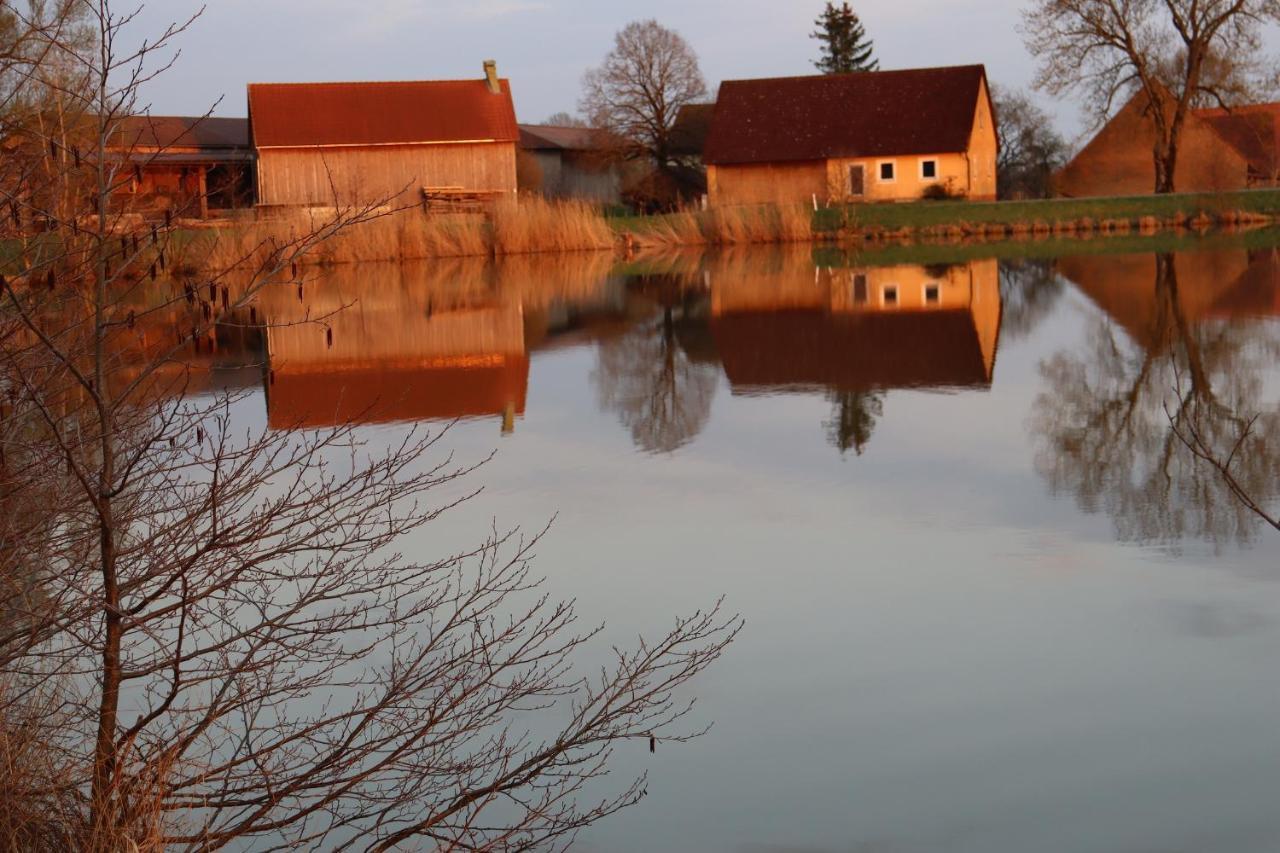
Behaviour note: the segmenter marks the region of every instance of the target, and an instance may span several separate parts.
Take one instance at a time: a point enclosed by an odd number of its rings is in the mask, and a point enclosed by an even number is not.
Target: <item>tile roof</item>
[[[519,138],[508,80],[500,80],[500,93],[491,93],[484,79],[452,81],[252,84],[248,88],[251,133],[256,147],[364,146],[369,145],[491,141],[514,142]]]
[[[685,156],[701,156],[707,139],[714,110],[716,104],[688,104],[681,108],[671,131],[670,140],[672,153]]]
[[[574,127],[550,125],[533,125],[519,124],[520,147],[527,150],[589,150],[598,146],[597,130],[585,127]]]
[[[128,147],[178,148],[249,148],[248,119],[238,118],[174,116],[152,116],[140,115],[126,117],[121,121],[118,133],[122,145]]]
[[[1204,109],[1195,111],[1195,115],[1208,123],[1223,139],[1243,156],[1254,171],[1266,175],[1274,175],[1280,168],[1280,104],[1270,103],[1234,107],[1230,109]]]
[[[727,164],[818,160],[833,157],[883,156],[960,152],[968,149],[979,94],[986,78],[984,65],[847,74],[729,81],[721,85],[703,156],[709,164]]]

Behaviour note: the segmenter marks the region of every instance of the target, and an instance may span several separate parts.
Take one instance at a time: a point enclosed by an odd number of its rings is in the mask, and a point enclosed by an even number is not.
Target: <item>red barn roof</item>
[[[1270,103],[1235,107],[1228,109],[1204,109],[1195,111],[1198,117],[1208,122],[1223,139],[1244,157],[1253,171],[1269,176],[1280,170],[1280,104]]]
[[[983,65],[751,80],[725,81],[721,86],[704,151],[704,161],[710,164],[730,164],[819,160],[835,157],[892,156],[961,152],[968,149],[979,97],[987,77]]]
[[[519,138],[508,80],[500,80],[500,92],[492,93],[483,79],[454,81],[252,84],[248,88],[250,123],[254,144],[259,148],[409,144],[487,141],[515,142]]]

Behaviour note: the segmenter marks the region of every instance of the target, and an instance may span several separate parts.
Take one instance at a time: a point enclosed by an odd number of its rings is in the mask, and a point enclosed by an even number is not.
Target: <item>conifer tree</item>
[[[815,21],[817,30],[810,35],[821,42],[821,57],[813,64],[825,74],[837,74],[880,70],[878,61],[873,58],[873,44],[859,18],[846,1],[838,5],[828,1],[822,13]]]

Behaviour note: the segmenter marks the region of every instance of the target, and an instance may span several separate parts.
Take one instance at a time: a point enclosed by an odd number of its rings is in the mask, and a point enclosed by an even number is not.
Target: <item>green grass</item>
[[[1267,214],[1280,214],[1280,189],[1261,189],[1229,193],[1152,195],[1127,197],[988,202],[969,202],[963,201],[863,204],[821,209],[815,215],[815,230],[827,233],[840,227],[846,215],[853,225],[891,230],[967,224],[1030,224],[1037,221],[1050,223],[1088,218],[1098,221],[1109,219],[1132,220],[1149,216],[1164,219],[1180,214],[1192,217],[1201,212],[1212,214],[1233,211]]]

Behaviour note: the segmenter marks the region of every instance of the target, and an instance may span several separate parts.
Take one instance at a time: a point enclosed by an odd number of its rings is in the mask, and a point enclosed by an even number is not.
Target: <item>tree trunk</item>
[[[1175,192],[1175,179],[1178,149],[1176,142],[1172,141],[1157,145],[1154,151],[1155,179],[1154,193],[1159,194],[1167,194]]]

